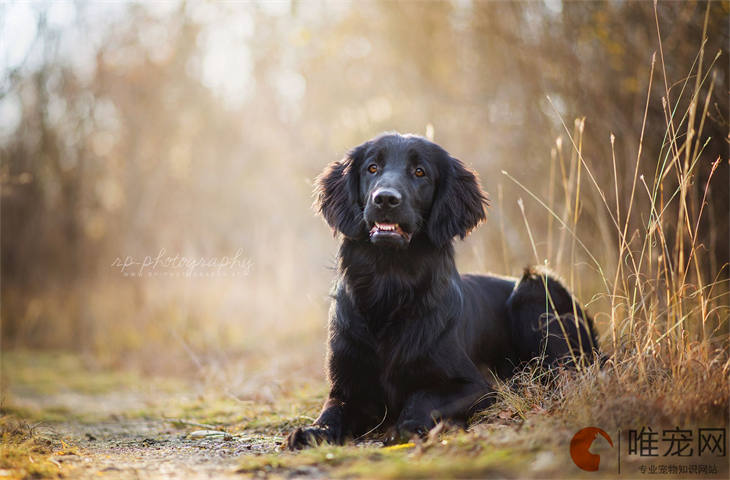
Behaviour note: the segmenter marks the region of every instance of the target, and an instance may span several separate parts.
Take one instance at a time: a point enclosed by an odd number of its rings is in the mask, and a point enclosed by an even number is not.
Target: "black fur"
[[[312,426],[295,429],[287,439],[288,448],[295,449],[325,441],[337,444],[374,430],[393,433],[396,440],[417,433],[425,433],[441,418],[464,424],[472,414],[490,403],[490,388],[480,369],[486,367],[506,378],[521,364],[539,356],[548,365],[592,360],[596,342],[592,321],[560,282],[546,272],[528,269],[521,279],[479,275],[459,275],[454,262],[453,237],[464,237],[484,218],[487,201],[475,174],[437,145],[421,137],[386,133],[352,150],[346,158],[329,166],[318,179],[318,205],[329,226],[344,235],[339,253],[338,275],[330,316],[327,364],[331,391],[319,417]]]

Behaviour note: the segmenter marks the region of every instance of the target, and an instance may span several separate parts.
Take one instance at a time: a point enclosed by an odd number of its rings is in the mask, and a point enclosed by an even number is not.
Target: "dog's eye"
[[[416,177],[423,177],[425,176],[425,172],[422,168],[418,167],[420,168],[416,168],[414,173]]]
[[[378,171],[378,166],[375,164],[370,164],[367,169],[369,173],[374,174]]]

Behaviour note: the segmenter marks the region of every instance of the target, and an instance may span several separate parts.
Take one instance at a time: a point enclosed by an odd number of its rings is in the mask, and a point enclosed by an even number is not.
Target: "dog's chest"
[[[371,331],[373,343],[381,370],[380,375],[382,381],[387,390],[410,391],[422,383],[424,376],[429,376],[428,367],[432,362],[430,357],[437,340],[444,329],[440,322],[435,322],[432,315],[411,316],[404,313],[403,316],[394,315],[387,321],[377,324]]]

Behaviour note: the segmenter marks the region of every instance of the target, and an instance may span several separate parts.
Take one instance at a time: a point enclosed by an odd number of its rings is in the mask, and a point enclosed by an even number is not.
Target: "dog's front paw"
[[[291,432],[286,439],[286,445],[289,450],[299,450],[307,447],[314,446],[324,443],[338,443],[338,440],[329,427],[317,425],[311,425],[313,426],[300,427]]]

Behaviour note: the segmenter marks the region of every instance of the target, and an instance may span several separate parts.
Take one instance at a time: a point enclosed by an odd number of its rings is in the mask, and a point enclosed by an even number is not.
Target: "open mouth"
[[[396,223],[383,223],[375,222],[369,233],[371,239],[401,238],[407,241],[410,241],[411,234],[406,232]]]

